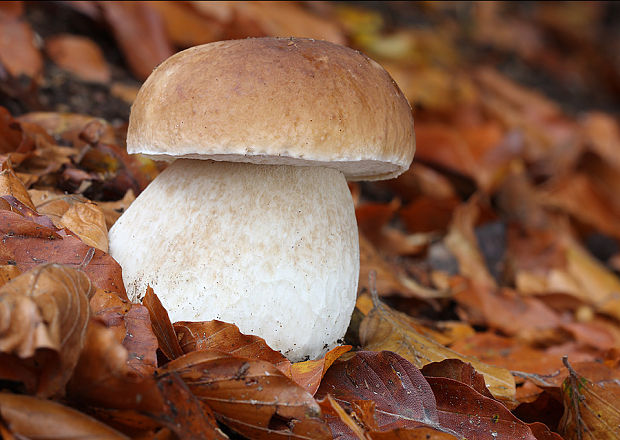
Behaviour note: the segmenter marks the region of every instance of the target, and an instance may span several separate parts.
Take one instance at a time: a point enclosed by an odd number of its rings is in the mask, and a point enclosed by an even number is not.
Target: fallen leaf
[[[198,14],[196,10],[190,5],[182,3],[170,1],[159,1],[150,3],[150,6],[157,10],[162,18],[166,29],[166,33],[172,42],[177,46],[182,48],[186,48],[194,46],[224,39],[224,27],[222,23],[216,19],[208,16]]]
[[[429,426],[441,430],[434,396],[431,389],[422,374],[408,361],[394,353],[385,351],[375,353],[362,351],[356,353],[354,357],[346,361],[334,364],[327,372],[317,392],[317,399],[322,399],[329,395],[348,412],[352,411],[354,403],[361,401],[371,401],[375,402],[374,420],[375,430],[387,431],[399,428]],[[335,436],[350,437],[349,430],[340,418],[326,414],[326,419]]]
[[[41,73],[43,68],[43,58],[40,52],[34,44],[35,36],[30,24],[15,17],[0,16],[0,63],[12,77],[18,78],[21,74],[36,80]]]
[[[157,339],[151,327],[150,317],[147,308],[139,304],[133,304],[121,298],[115,294],[98,289],[90,300],[91,314],[108,327],[113,330],[117,341],[121,343],[128,351],[128,364],[138,376],[151,376],[157,366],[157,360],[156,351],[158,346]]]
[[[159,348],[169,361],[175,359],[185,354],[179,342],[179,338],[169,318],[170,317],[151,287],[149,286],[141,303],[146,307],[149,312],[151,324],[153,328],[154,333],[157,338]],[[182,338],[182,334],[178,334]]]
[[[92,438],[103,438],[113,440],[120,440],[129,438],[106,425],[76,410],[52,401],[38,399],[28,396],[5,393],[0,393],[0,420],[6,424],[7,429],[19,439],[27,439],[56,440],[71,438],[79,439]]]
[[[3,318],[3,323],[0,329],[0,351],[4,359],[11,356],[19,359],[11,361],[35,375],[31,383],[36,384],[36,388],[27,391],[45,397],[64,394],[64,388],[71,375],[80,355],[84,341],[89,315],[88,301],[93,292],[90,281],[83,273],[70,268],[57,265],[44,265],[22,274],[0,288],[0,314]]]
[[[455,380],[441,377],[426,377],[437,399],[437,412],[441,425],[458,433],[461,437],[474,440],[491,438],[501,440],[511,440],[517,438],[531,440],[537,440],[530,428],[514,416],[507,408],[497,401],[482,395],[469,386]]]
[[[453,218],[447,235],[444,240],[446,245],[458,260],[459,264],[460,273],[464,276],[474,281],[475,285],[485,288],[494,288],[497,286],[487,267],[483,256],[479,248],[477,240],[474,231],[474,226],[480,212],[478,205],[479,197],[474,195],[466,203],[459,206],[453,211]]]
[[[99,46],[94,42],[86,37],[66,34],[57,34],[46,39],[45,44],[45,49],[49,57],[61,68],[70,72],[83,80],[98,83],[109,83],[111,76],[110,69]]]
[[[312,396],[296,384],[273,365],[265,361],[240,358],[213,351],[194,351],[170,362],[159,370],[159,378],[175,372],[184,380],[194,395],[213,409],[218,419],[232,429],[250,438],[263,439],[279,436],[298,438],[329,439],[331,435],[328,428],[321,419],[321,412],[319,406]]]
[[[178,375],[169,374],[158,380],[157,385],[164,399],[164,412],[153,417],[176,434],[179,439],[195,440],[208,439],[229,439],[219,428],[212,410],[207,405],[201,405],[200,401],[195,397]]]
[[[126,210],[136,198],[134,194],[133,190],[129,189],[125,194],[122,199],[114,202],[97,202],[97,204],[102,210],[104,214],[108,231],[116,221]]]
[[[15,118],[21,123],[26,123],[38,126],[55,139],[62,141],[62,144],[68,144],[80,150],[87,142],[117,143],[116,137],[113,127],[103,119],[77,113],[39,112],[30,112]],[[93,140],[92,133],[87,140],[81,139],[83,131],[91,132],[92,128],[96,128],[97,133]]]
[[[332,364],[341,356],[353,348],[349,345],[338,346],[329,351],[321,359],[293,363],[291,367],[291,376],[293,380],[311,394],[314,395],[319,387],[322,379]]]
[[[48,217],[41,216],[30,210],[25,217],[14,212],[0,210],[0,232],[3,236],[2,248],[7,252],[6,256],[2,256],[1,264],[15,264],[20,270],[25,271],[45,263],[58,263],[81,269],[87,274],[95,286],[115,292],[126,299],[126,293],[123,285],[120,266],[108,255],[101,251],[85,244],[78,238],[69,234],[64,230],[55,228]],[[43,220],[49,222],[46,227],[37,223]]]
[[[421,370],[422,374],[427,377],[443,377],[454,380],[469,386],[482,395],[489,398],[494,398],[487,388],[484,380],[484,376],[476,372],[472,365],[464,362],[458,359],[447,359],[440,362],[435,362],[425,365]]]
[[[67,394],[73,401],[83,405],[114,409],[126,409],[158,413],[163,411],[164,402],[152,375],[139,375],[130,363],[129,352],[118,340],[115,332],[96,319],[91,319],[87,330],[86,341],[73,375],[67,386]]]
[[[579,172],[575,172],[563,178],[558,178],[541,188],[537,198],[539,203],[544,206],[564,211],[580,221],[616,238],[620,238],[620,207],[614,207],[615,194],[610,201],[605,195],[600,193],[588,175]]]
[[[99,5],[107,22],[111,27],[115,38],[122,52],[134,75],[141,80],[145,80],[155,67],[174,53],[173,48],[168,40],[162,19],[158,12],[147,3],[139,2],[117,2],[100,3]]]
[[[178,322],[173,325],[177,334],[180,345],[184,353],[214,350],[241,358],[260,360],[271,363],[287,377],[291,378],[291,362],[279,352],[274,350],[260,337],[241,333],[236,325],[216,320],[202,322]]]
[[[14,197],[29,208],[35,211],[35,207],[26,189],[21,181],[10,168],[0,171],[0,196],[8,195]]]
[[[50,217],[56,227],[69,229],[73,232],[86,244],[97,248],[108,253],[108,238],[107,227],[104,213],[98,205],[79,195],[70,195],[39,190],[29,190],[28,194],[32,197],[37,213]]]
[[[515,397],[515,384],[514,379],[508,370],[483,363],[476,359],[462,355],[440,344],[419,332],[409,316],[391,309],[376,298],[372,298],[376,307],[364,319],[360,327],[360,339],[365,350],[379,351],[390,350],[402,356],[419,369],[428,363],[441,361],[445,359],[459,359],[464,362],[472,364],[477,371],[484,375],[489,391],[497,398],[510,401]]]
[[[570,373],[562,386],[565,409],[564,415],[560,423],[559,431],[563,434],[565,439],[570,440],[594,439],[598,440],[613,439],[620,437],[620,413],[616,403],[620,401],[620,385],[617,380],[594,382],[583,376],[573,369],[564,357],[564,363]]]

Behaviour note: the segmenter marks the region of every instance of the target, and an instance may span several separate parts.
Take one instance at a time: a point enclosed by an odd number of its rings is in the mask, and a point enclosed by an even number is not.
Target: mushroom
[[[139,301],[150,284],[174,321],[215,319],[235,323],[242,332],[258,335],[293,361],[317,357],[336,345],[347,329],[356,298],[359,273],[359,243],[354,208],[347,180],[371,180],[393,178],[409,168],[415,149],[412,112],[408,102],[388,73],[376,62],[354,50],[323,41],[294,38],[255,38],[211,43],[181,51],[163,62],[144,83],[132,107],[127,138],[128,151],[173,162],[144,190],[110,230],[110,253],[121,265],[128,294],[133,301]]]

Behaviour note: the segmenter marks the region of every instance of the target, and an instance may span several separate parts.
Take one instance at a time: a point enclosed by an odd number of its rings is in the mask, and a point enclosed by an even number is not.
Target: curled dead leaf
[[[43,265],[19,276],[0,288],[0,351],[4,358],[13,357],[12,363],[35,375],[29,383],[36,384],[36,388],[27,390],[43,397],[64,393],[64,388],[71,375],[80,355],[83,346],[89,315],[88,301],[93,292],[90,281],[85,274],[74,269],[57,265]]]
[[[393,310],[381,302],[375,297],[373,301],[375,306],[364,319],[360,326],[360,338],[364,349],[375,351],[389,350],[399,354],[419,368],[431,362],[437,362],[447,359],[459,359],[474,366],[477,371],[484,375],[489,391],[496,397],[510,402],[514,399],[516,390],[514,378],[507,369],[491,366],[471,357],[464,356],[437,342],[431,337],[420,332],[420,327],[406,314]]]
[[[15,434],[15,438],[24,439],[58,440],[70,438],[77,439],[93,439],[97,438],[113,440],[125,440],[129,438],[106,425],[76,410],[49,400],[42,400],[27,396],[4,393],[0,393],[0,424],[4,423],[10,433]]]
[[[195,396],[212,408],[219,420],[234,430],[250,438],[265,439],[275,436],[284,436],[292,438],[330,439],[331,435],[329,429],[321,419],[321,412],[319,406],[312,396],[296,384],[273,365],[265,361],[232,357],[224,353],[212,351],[194,351],[172,361],[159,369],[159,377],[164,377],[168,374],[175,373],[181,377]]]

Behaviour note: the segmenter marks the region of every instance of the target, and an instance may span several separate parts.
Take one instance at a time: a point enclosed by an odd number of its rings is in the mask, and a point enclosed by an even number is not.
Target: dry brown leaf
[[[538,202],[543,206],[564,211],[585,224],[591,225],[602,232],[620,239],[620,207],[614,207],[613,200],[617,197],[614,193],[611,200],[604,194],[600,193],[590,177],[584,173],[574,172],[564,178],[557,179],[540,190],[537,197]]]
[[[28,194],[32,196],[33,202],[39,214],[50,217],[56,227],[61,228],[66,228],[73,232],[86,244],[108,253],[108,236],[105,216],[101,208],[96,204],[80,196],[55,193],[45,190],[29,190]]]
[[[94,42],[86,37],[66,34],[58,34],[46,39],[45,48],[48,55],[59,67],[70,72],[85,81],[100,83],[109,83],[111,76],[110,69],[99,46]]]
[[[11,169],[5,169],[0,172],[0,196],[8,195],[12,196],[31,209],[35,211],[35,206],[22,182]]]
[[[143,305],[148,309],[153,330],[158,342],[159,348],[166,357],[170,360],[176,359],[184,354],[173,326],[165,309],[151,287],[149,286],[145,295],[142,301]]]
[[[292,2],[278,2],[262,1],[258,2],[240,1],[236,2],[232,1],[213,2],[193,1],[193,6],[204,15],[224,23],[227,38],[242,38],[252,36],[303,37],[329,41],[341,45],[346,44],[346,37],[336,22],[324,19],[302,8],[299,4]]]
[[[564,415],[560,423],[559,430],[567,440],[611,440],[620,438],[620,411],[617,406],[620,399],[620,385],[617,380],[595,382],[581,375],[565,360],[564,362],[570,372],[562,387],[565,409]]]
[[[105,19],[111,27],[118,44],[122,51],[126,60],[135,76],[141,80],[145,80],[156,66],[172,55],[174,51],[167,37],[162,19],[158,12],[145,2],[129,2],[111,1],[99,3]]]
[[[128,351],[128,364],[138,376],[151,376],[157,366],[156,350],[157,346],[157,339],[152,330],[150,318],[147,308],[139,304],[133,304],[112,293],[98,289],[91,299],[90,304],[93,316],[113,330],[117,341],[121,343]]]
[[[20,439],[60,440],[69,438],[76,439],[94,439],[125,440],[129,438],[106,425],[76,410],[49,400],[42,400],[27,396],[4,393],[0,393],[0,420],[5,423],[8,431]]]
[[[117,143],[116,136],[113,127],[103,119],[81,114],[75,113],[39,112],[30,112],[15,118],[21,123],[27,123],[41,128],[52,137],[59,138],[78,149],[85,145],[88,141],[94,143],[99,142],[112,144]],[[88,133],[86,140],[82,139],[84,133]],[[93,128],[95,132],[93,135]]]
[[[329,351],[321,359],[293,363],[291,369],[291,376],[294,381],[306,389],[310,394],[314,395],[319,387],[322,379],[329,367],[341,356],[353,348],[349,345],[338,346]]]
[[[122,297],[126,299],[126,293],[123,285],[120,266],[108,255],[103,252],[85,244],[78,238],[69,234],[65,230],[56,228],[48,217],[39,215],[15,199],[11,200],[5,198],[18,213],[0,210],[0,233],[4,235],[0,255],[0,264],[15,264],[20,270],[25,271],[44,263],[59,263],[82,269],[89,277],[95,286],[115,292]]]
[[[184,380],[194,395],[211,407],[220,421],[239,433],[254,439],[266,439],[275,437],[325,439],[331,438],[331,433],[321,418],[320,408],[312,396],[296,384],[273,365],[265,361],[236,358],[221,352],[194,351],[170,362],[160,369],[159,373],[161,378],[171,373],[176,373]]]
[[[272,364],[288,377],[291,378],[291,362],[279,352],[271,349],[263,339],[257,336],[242,334],[236,325],[220,321],[215,320],[203,322],[178,322],[173,325],[177,334],[180,345],[184,353],[188,353],[196,351],[213,350],[232,355],[236,357],[266,361]]]
[[[35,36],[29,24],[14,17],[0,16],[0,63],[12,77],[18,78],[21,75],[25,75],[30,78],[37,79],[41,72],[43,67],[43,58],[40,52],[35,45]]]
[[[12,356],[18,358],[12,361],[35,374],[32,383],[36,383],[36,389],[27,390],[43,397],[63,394],[65,385],[69,379],[78,360],[84,341],[89,315],[88,301],[93,292],[90,281],[85,274],[74,269],[57,265],[44,265],[36,268],[14,279],[0,288],[0,314],[2,321],[0,328],[0,352],[4,358]]]
[[[429,288],[422,285],[404,273],[403,269],[395,264],[388,263],[379,253],[368,239],[362,234],[359,235],[360,255],[360,273],[358,287],[358,292],[365,290],[370,290],[369,279],[371,273],[376,273],[376,289],[382,296],[395,295],[410,298],[416,298],[422,300],[427,300],[435,298],[442,298],[448,296],[449,292]]]
[[[162,411],[164,403],[152,374],[139,375],[130,363],[131,359],[128,350],[119,342],[117,333],[96,319],[91,319],[87,330],[86,341],[73,375],[67,386],[67,394],[74,401],[82,404],[114,409],[129,409],[157,413]]]
[[[454,255],[459,263],[460,274],[473,280],[477,286],[488,288],[495,288],[497,286],[487,267],[477,241],[474,231],[474,225],[479,215],[478,196],[474,195],[465,203],[456,208],[453,214],[453,218],[447,235],[444,240],[446,245]]]
[[[149,3],[151,7],[157,10],[163,19],[167,34],[173,43],[182,48],[186,48],[224,39],[224,27],[222,23],[216,19],[203,15],[199,15],[196,10],[189,5],[183,2],[167,1],[155,1]]]
[[[486,364],[474,358],[462,355],[442,345],[419,332],[409,316],[394,310],[374,298],[375,307],[364,319],[360,327],[360,338],[364,349],[375,351],[389,350],[399,354],[414,364],[418,369],[429,363],[441,361],[445,359],[458,359],[471,364],[480,373],[484,375],[488,388],[495,397],[507,401],[513,400],[515,396],[515,380],[508,370]]]

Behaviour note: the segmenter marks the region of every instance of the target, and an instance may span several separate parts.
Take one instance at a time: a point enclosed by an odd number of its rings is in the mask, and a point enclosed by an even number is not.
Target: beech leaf
[[[427,426],[446,431],[440,426],[434,394],[421,372],[408,361],[395,353],[387,351],[377,352],[357,352],[354,357],[346,361],[337,363],[328,370],[317,392],[317,399],[322,399],[329,395],[347,411],[351,411],[363,401],[373,401],[375,405],[374,420],[364,422],[370,428],[377,431],[387,431],[399,428],[408,428]],[[341,418],[326,414],[326,418],[335,437],[352,438],[350,430]]]
[[[393,310],[373,296],[374,308],[364,319],[360,326],[360,339],[365,350],[377,351],[388,350],[393,351],[404,357],[419,369],[428,363],[441,361],[445,359],[459,359],[471,365],[484,376],[489,390],[495,397],[507,400],[513,400],[516,391],[514,378],[507,369],[488,365],[476,359],[462,355],[440,344],[429,336],[421,334],[415,327],[412,318],[405,314]]]
[[[126,299],[126,293],[122,280],[121,269],[117,262],[109,255],[84,243],[78,238],[70,234],[65,230],[56,228],[48,217],[40,216],[16,200],[11,205],[24,214],[4,210],[0,210],[0,233],[3,237],[1,248],[5,251],[0,253],[0,264],[15,264],[21,271],[26,271],[44,263],[57,263],[81,269],[86,273],[95,286],[118,293],[122,297]]]
[[[171,361],[159,370],[159,377],[164,377],[168,374],[175,373],[181,377],[195,396],[212,408],[220,421],[241,434],[254,439],[282,438],[317,439],[327,439],[332,438],[329,429],[321,419],[321,412],[319,406],[312,396],[286,376],[271,363],[261,360],[237,358],[224,353],[212,351],[195,351]]]
[[[569,371],[569,375],[562,384],[563,397],[565,410],[559,429],[566,440],[612,440],[620,437],[620,411],[617,406],[620,399],[620,383],[616,380],[594,382],[583,376],[573,369],[565,357],[563,362]]]
[[[3,363],[8,362],[7,357],[13,357],[12,363],[25,369],[35,375],[30,384],[36,384],[36,389],[28,389],[29,392],[45,397],[64,393],[64,388],[71,375],[80,355],[84,342],[89,315],[88,301],[92,293],[92,286],[85,274],[74,269],[56,265],[43,265],[19,276],[0,288],[0,351],[4,359]]]
[[[216,320],[202,322],[176,322],[174,326],[181,347],[184,353],[205,350],[215,350],[238,357],[265,361],[272,364],[290,378],[291,374],[291,362],[279,352],[274,350],[260,337],[241,333],[236,325]]]
[[[96,439],[125,440],[129,438],[108,426],[76,410],[52,401],[37,399],[29,396],[0,393],[0,426],[3,421],[8,430],[19,439],[56,440],[69,439]]]

